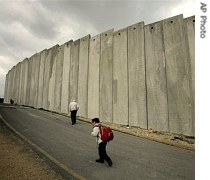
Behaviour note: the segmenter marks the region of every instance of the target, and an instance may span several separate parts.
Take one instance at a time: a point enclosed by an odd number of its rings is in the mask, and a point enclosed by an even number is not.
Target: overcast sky
[[[70,40],[77,40],[89,34],[93,37],[94,36],[112,28],[114,28],[115,31],[137,23],[143,21],[148,24],[174,16],[181,14],[183,14],[184,18],[195,15],[195,0],[121,0],[74,0],[8,0],[0,0],[0,97],[4,97],[4,90],[6,74],[15,65],[27,57],[30,57],[37,52],[50,48],[57,44],[61,45]]]

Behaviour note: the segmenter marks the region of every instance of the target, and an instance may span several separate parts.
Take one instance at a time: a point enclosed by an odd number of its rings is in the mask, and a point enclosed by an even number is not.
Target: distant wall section
[[[195,16],[189,17],[184,19],[183,14],[146,25],[142,22],[127,27],[117,31],[111,29],[93,37],[89,35],[75,41],[71,40],[62,45],[56,45],[33,55],[20,62],[7,73],[5,87],[4,102],[9,103],[12,98],[15,103],[65,114],[69,114],[68,106],[70,101],[74,99],[78,101],[80,108],[77,115],[90,118],[99,117],[101,121],[139,127],[146,129],[153,129],[159,131],[166,131],[191,136],[195,136],[195,77]]]

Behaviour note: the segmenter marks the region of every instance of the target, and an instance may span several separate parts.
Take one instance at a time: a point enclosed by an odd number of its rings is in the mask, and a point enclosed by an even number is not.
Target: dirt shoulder
[[[104,123],[104,125],[107,125],[111,127],[113,129],[122,132],[139,137],[162,143],[173,146],[181,148],[190,150],[195,151],[195,139],[196,138],[183,135],[167,132],[159,132],[152,129],[150,129],[148,130],[136,127],[123,126],[121,125],[109,123]]]
[[[49,179],[52,180],[61,180],[62,178],[61,176],[54,171],[37,155],[30,149],[25,145],[18,139],[8,130],[6,128],[3,124],[0,124],[0,179],[9,180],[14,180],[19,179],[26,180],[30,179],[31,180],[38,180],[36,179],[43,180]]]

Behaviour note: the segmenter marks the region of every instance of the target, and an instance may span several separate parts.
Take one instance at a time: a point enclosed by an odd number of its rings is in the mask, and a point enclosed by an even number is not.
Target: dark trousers
[[[103,161],[104,160],[108,162],[110,162],[110,157],[107,155],[106,150],[107,141],[103,141],[105,142],[101,142],[98,147],[98,151],[100,159],[101,160]]]
[[[73,110],[72,112],[71,110],[71,117],[72,125],[76,123],[76,120],[77,110]]]

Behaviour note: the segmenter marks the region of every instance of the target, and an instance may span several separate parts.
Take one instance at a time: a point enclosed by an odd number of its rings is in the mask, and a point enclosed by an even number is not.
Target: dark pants
[[[72,125],[76,123],[76,118],[77,110],[73,110],[72,112],[71,110],[71,117]]]
[[[109,159],[111,158],[107,155],[106,150],[107,141],[103,141],[105,142],[101,142],[98,147],[98,151],[99,155],[101,161],[105,161],[104,160],[108,162],[109,163],[111,159]]]

